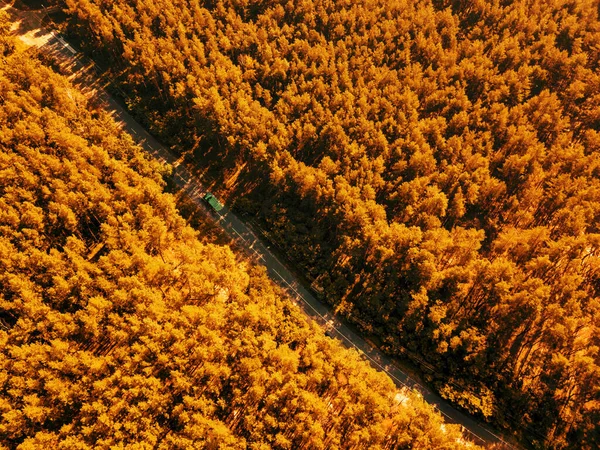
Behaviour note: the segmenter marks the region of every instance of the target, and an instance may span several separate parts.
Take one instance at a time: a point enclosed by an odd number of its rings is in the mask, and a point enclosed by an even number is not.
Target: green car
[[[214,195],[209,192],[208,192],[204,195],[203,199],[216,211],[219,211],[223,209],[224,205],[219,202]]]

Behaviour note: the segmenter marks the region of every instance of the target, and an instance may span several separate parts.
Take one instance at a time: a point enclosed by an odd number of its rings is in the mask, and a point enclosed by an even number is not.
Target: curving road
[[[398,387],[407,387],[417,391],[426,401],[432,405],[450,422],[462,425],[464,433],[472,440],[481,445],[495,444],[508,449],[515,449],[512,445],[471,417],[453,407],[434,392],[409,376],[399,367],[397,362],[381,352],[356,333],[346,324],[333,315],[332,308],[318,300],[271,251],[268,245],[257,236],[250,227],[225,206],[220,212],[214,213],[221,227],[250,254],[265,266],[271,279],[287,290],[291,297],[311,319],[315,320],[326,329],[328,334],[339,339],[347,347],[357,349],[373,367],[388,374]],[[19,11],[9,7],[5,7],[16,25],[15,32],[26,44],[38,46],[40,50],[54,56],[63,64],[68,65],[74,74],[73,78],[85,88],[92,90],[97,99],[121,122],[123,129],[130,133],[149,154],[173,167],[172,179],[180,190],[186,192],[189,197],[200,208],[207,210],[208,208],[202,197],[207,190],[184,166],[178,165],[176,157],[153,137],[112,97],[102,88],[101,75],[96,69],[93,63],[82,55],[57,33],[51,30],[45,30],[40,27],[42,19],[41,11]]]

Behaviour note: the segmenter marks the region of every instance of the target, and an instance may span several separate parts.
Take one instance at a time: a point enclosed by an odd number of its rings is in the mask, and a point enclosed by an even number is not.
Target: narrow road
[[[392,378],[398,387],[407,387],[418,392],[445,417],[448,422],[462,425],[465,435],[480,445],[499,444],[508,449],[516,448],[471,417],[456,409],[434,392],[409,376],[390,358],[371,345],[348,326],[333,315],[331,307],[322,303],[308,290],[249,227],[225,206],[217,215],[217,220],[226,233],[265,266],[271,279],[287,290],[291,297],[307,315],[328,330],[328,334],[340,340],[347,347],[357,349],[373,367],[384,372]],[[183,166],[178,164],[175,156],[154,138],[102,87],[93,63],[85,57],[56,32],[40,28],[42,16],[39,11],[21,11],[5,7],[17,25],[14,34],[27,37],[22,40],[29,45],[35,45],[48,54],[55,56],[61,63],[69,65],[74,74],[75,81],[94,91],[99,100],[122,124],[123,128],[133,136],[150,155],[173,166],[172,180],[180,190],[185,192],[198,207],[208,209],[202,198],[207,189]]]

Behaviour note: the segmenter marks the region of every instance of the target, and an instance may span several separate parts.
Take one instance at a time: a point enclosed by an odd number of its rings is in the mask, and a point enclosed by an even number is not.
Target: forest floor
[[[300,280],[268,244],[258,237],[256,232],[226,207],[218,213],[209,212],[202,198],[207,189],[172,153],[145,130],[105,88],[111,84],[111,80],[105,78],[95,65],[61,37],[59,33],[43,27],[45,10],[31,11],[20,11],[0,1],[1,8],[9,14],[13,23],[12,31],[25,45],[36,47],[45,54],[53,58],[62,72],[70,75],[71,80],[89,95],[95,97],[100,105],[110,111],[113,116],[142,146],[151,155],[173,167],[171,179],[177,189],[184,194],[189,202],[215,219],[221,228],[248,256],[265,267],[272,280],[284,288],[307,315],[321,325],[329,335],[338,339],[346,346],[358,350],[372,366],[390,376],[399,387],[407,387],[418,392],[450,422],[462,425],[466,436],[481,445],[493,445],[497,448],[516,448],[515,444],[510,444],[475,419],[456,409],[416,377],[409,375],[398,360],[388,357],[366,339],[359,335],[355,328],[335,316],[330,306],[323,304]]]

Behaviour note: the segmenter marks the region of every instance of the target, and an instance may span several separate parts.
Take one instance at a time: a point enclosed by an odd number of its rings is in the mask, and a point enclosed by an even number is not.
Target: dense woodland
[[[410,356],[426,368],[442,394],[471,412],[516,432],[534,446],[553,448],[594,448],[600,441],[600,122],[600,8],[596,0],[288,0],[64,0],[67,31],[111,70],[128,96],[129,106],[158,134],[197,165],[222,168],[222,192],[248,195],[230,200],[264,224],[273,240],[290,254],[328,301],[381,343],[390,353]]]
[[[297,308],[267,278],[264,271],[235,257],[230,248],[204,243],[177,212],[173,195],[163,193],[164,167],[145,158],[142,151],[111,119],[60,75],[40,63],[34,52],[21,50],[6,34],[5,16],[0,16],[0,313],[0,449],[45,449],[139,448],[144,449],[365,449],[439,449],[476,448],[463,440],[457,426],[443,424],[441,417],[412,392],[399,392],[388,377],[371,369],[354,351],[347,350],[307,322]]]

